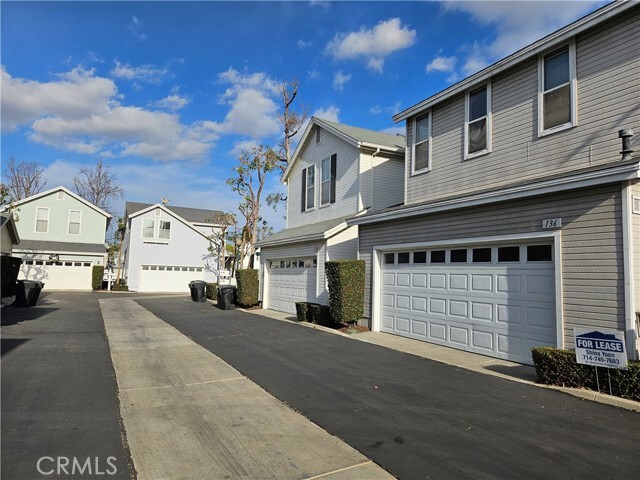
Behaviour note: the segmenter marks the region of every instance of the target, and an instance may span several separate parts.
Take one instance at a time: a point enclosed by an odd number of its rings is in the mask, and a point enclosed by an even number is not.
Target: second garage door
[[[189,292],[189,283],[194,280],[204,280],[204,271],[203,267],[187,266],[173,266],[143,265],[141,268],[140,283],[138,291],[143,292]]]
[[[545,345],[556,346],[555,275],[552,245],[531,244],[494,246],[443,248],[430,250],[386,252],[382,254],[380,304],[380,327],[381,331],[524,363],[532,364],[530,347]]]
[[[268,308],[283,312],[296,314],[295,302],[304,301],[315,302],[317,298],[316,287],[317,283],[316,278],[317,270],[316,259],[310,258],[287,259],[269,260]]]

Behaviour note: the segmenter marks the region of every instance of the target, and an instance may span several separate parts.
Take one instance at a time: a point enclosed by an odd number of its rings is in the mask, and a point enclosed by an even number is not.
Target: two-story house
[[[362,212],[378,210],[403,203],[404,137],[345,125],[313,117],[307,126],[281,179],[287,187],[287,213],[286,228],[258,243],[261,250],[261,296],[263,307],[290,313],[295,313],[295,302],[306,301],[326,304],[328,300],[324,269],[325,261],[357,258],[358,227],[347,227],[345,219]]]
[[[532,363],[530,348],[543,345],[571,348],[574,344],[574,327],[625,331],[628,356],[638,358],[638,312],[640,308],[640,159],[628,151],[621,155],[620,129],[640,129],[640,3],[616,1],[530,45],[394,116],[395,122],[406,121],[405,206],[348,219],[347,224],[360,227],[359,258],[366,260],[366,314],[372,329],[524,363]]]
[[[189,292],[189,281],[202,280],[209,282],[217,282],[219,269],[217,253],[211,251],[211,237],[216,230],[215,218],[221,211],[164,205],[160,203],[153,204],[125,202],[125,231],[120,258],[123,275],[130,291],[149,292]]]
[[[13,246],[13,256],[23,258],[19,279],[43,281],[47,290],[92,290],[92,266],[97,265],[104,265],[106,254],[105,237],[111,215],[65,188],[61,186],[15,202],[13,211],[20,240],[20,244]]]

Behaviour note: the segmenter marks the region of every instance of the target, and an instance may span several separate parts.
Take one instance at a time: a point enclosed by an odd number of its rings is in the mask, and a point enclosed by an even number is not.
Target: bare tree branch
[[[3,176],[6,180],[5,186],[9,194],[14,201],[20,200],[36,194],[42,191],[47,183],[43,176],[45,170],[44,166],[35,162],[16,162],[15,157],[11,156],[9,161],[3,169]]]
[[[104,165],[102,160],[99,160],[93,168],[81,168],[78,176],[73,179],[75,189],[78,194],[86,200],[92,203],[103,210],[107,211],[111,208],[110,201],[114,198],[122,198],[124,193],[117,180],[116,174],[112,173],[110,166]]]

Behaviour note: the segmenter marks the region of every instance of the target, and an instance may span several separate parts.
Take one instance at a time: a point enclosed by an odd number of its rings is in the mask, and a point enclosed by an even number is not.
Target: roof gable
[[[358,148],[367,147],[384,150],[393,153],[400,153],[404,151],[405,145],[405,138],[400,135],[393,135],[380,132],[359,127],[355,127],[325,120],[316,117],[312,117],[307,126],[303,134],[281,179],[282,184],[286,181],[303,149],[314,127],[321,128],[335,135],[350,144]]]
[[[153,204],[133,202],[126,202],[125,207],[125,216],[130,217],[137,215],[140,211],[149,209],[149,207],[162,206],[189,222],[196,224],[202,224],[213,225],[216,223],[213,220],[215,216],[223,213],[222,211],[216,210],[201,209],[193,208],[172,206],[159,204]]]
[[[105,211],[64,187],[60,186],[31,196],[20,200],[13,203],[14,206],[17,206],[25,204],[53,194],[62,191],[66,194],[70,196],[79,202],[89,207],[104,216],[108,219],[112,218],[112,215]]]
[[[150,204],[148,207],[128,215],[129,218],[135,218],[155,209],[158,208],[164,211],[168,215],[174,218],[198,234],[205,238],[209,238],[205,234],[197,229],[193,224],[170,209],[165,205],[157,203],[155,204]],[[133,204],[136,205],[144,205],[142,204]],[[128,206],[131,202],[127,202]]]

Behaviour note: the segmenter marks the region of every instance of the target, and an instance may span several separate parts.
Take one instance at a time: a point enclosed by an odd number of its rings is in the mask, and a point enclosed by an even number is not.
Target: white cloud
[[[312,116],[320,118],[326,120],[337,122],[339,122],[339,118],[340,108],[334,105],[327,106],[329,107],[316,109],[312,115]]]
[[[161,82],[163,78],[167,76],[170,72],[167,67],[161,68],[152,65],[130,66],[132,65],[122,63],[116,59],[114,68],[111,71],[111,75],[116,78],[120,79],[140,81],[152,84],[157,84]]]
[[[427,73],[436,72],[442,72],[449,73],[454,71],[457,62],[457,58],[453,56],[449,57],[437,56],[427,65],[426,70]]]
[[[310,6],[316,6],[326,8],[330,8],[331,4],[331,2],[326,0],[310,0],[309,3]]]
[[[308,73],[308,77],[310,80],[314,80],[320,78],[320,73],[315,69],[311,70],[310,70],[306,73]]]
[[[142,32],[142,25],[140,21],[136,16],[132,16],[131,20],[127,27],[135,38],[140,41],[148,40],[148,36]]]
[[[378,104],[370,108],[369,112],[375,115],[386,114],[393,115],[399,111],[401,106],[401,104],[399,101],[391,105],[385,106],[381,106]]]
[[[179,110],[183,108],[190,103],[192,100],[179,94],[179,88],[175,87],[171,91],[170,95],[154,103],[154,105],[162,109],[173,111]]]
[[[313,45],[313,42],[302,40],[304,39],[300,39],[297,41],[297,45],[299,49],[304,49],[309,47]]]
[[[510,1],[444,1],[443,5],[444,11],[459,11],[468,13],[472,19],[482,25],[491,26],[495,29],[495,37],[490,40],[478,41],[471,45],[465,47],[466,59],[462,65],[462,74],[469,75],[535,41],[588,13],[595,7],[607,2],[597,1],[563,2],[539,1],[516,2]]]
[[[339,91],[343,91],[345,84],[349,82],[352,78],[351,74],[344,74],[341,70],[334,73],[333,86],[334,90]]]
[[[368,68],[381,73],[384,66],[385,57],[396,51],[412,46],[416,40],[416,31],[402,25],[399,17],[379,22],[373,29],[366,29],[363,25],[358,32],[342,33],[337,34],[329,43],[326,48],[326,52],[332,55],[336,59],[350,59],[365,58]]]
[[[22,125],[30,128],[29,136],[31,140],[65,151],[106,156],[113,155],[135,155],[163,161],[199,159],[206,155],[219,135],[207,122],[197,122],[190,125],[181,124],[178,115],[144,109],[140,107],[122,105],[113,80],[93,76],[93,71],[77,68],[58,76],[58,81],[44,82],[13,78],[2,68],[1,73],[3,129],[10,130]]]

